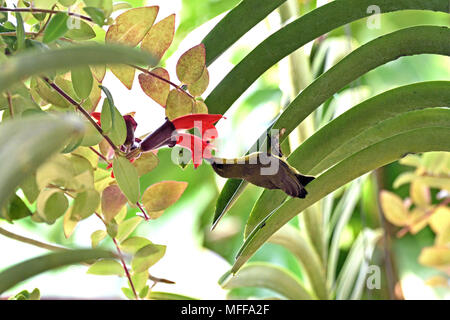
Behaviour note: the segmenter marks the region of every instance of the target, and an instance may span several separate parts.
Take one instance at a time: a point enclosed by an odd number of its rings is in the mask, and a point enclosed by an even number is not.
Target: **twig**
[[[110,164],[110,161],[104,156],[99,152],[92,147],[90,145],[89,149],[90,149],[95,153],[103,160],[108,164]]]
[[[0,234],[12,239],[25,243],[38,247],[49,250],[53,251],[72,250],[67,248],[52,245],[45,243],[32,239],[12,233],[2,228],[0,228]]]
[[[8,90],[6,93],[7,97],[8,105],[10,116],[12,118],[14,118],[14,114],[12,102],[12,98],[10,93]]]
[[[128,279],[130,286],[137,301],[139,298],[136,292],[132,279],[125,262],[121,251],[116,239],[114,239],[116,238],[111,236],[111,240],[112,239],[118,253],[119,258],[122,264],[122,266]],[[105,220],[97,213],[94,214],[107,226],[107,224]]]
[[[138,202],[136,204],[137,206],[143,214],[144,216],[144,218],[147,222],[150,219],[143,208],[142,209],[142,205]]]
[[[78,111],[80,111],[91,123],[96,129],[105,139],[111,146],[116,153],[120,154],[120,150],[118,148],[112,141],[104,132],[102,129],[90,115],[80,104],[73,99],[58,86],[47,78],[48,77],[42,77],[45,82],[46,82],[56,91],[64,98],[70,103],[76,107]]]
[[[438,208],[441,207],[445,206],[450,203],[450,198],[448,198],[446,199],[435,207],[428,210],[427,210],[425,214],[421,217],[414,223],[419,223],[424,221],[426,220],[437,211]],[[411,225],[407,225],[398,231],[396,235],[397,235],[398,238],[404,237],[403,236],[410,231],[413,226]]]
[[[71,12],[54,10],[49,9],[31,8],[0,8],[0,12],[29,12],[34,13],[32,12],[45,13],[49,13],[53,14],[62,13],[82,19],[92,22],[94,21],[90,18],[90,17],[75,13]]]
[[[40,29],[37,33],[33,38],[34,39],[36,39],[46,28],[53,15],[53,13],[50,13],[47,19],[42,28],[40,28]],[[51,11],[52,10],[55,8],[56,4],[52,7]]]
[[[153,73],[150,71],[140,67],[133,65],[129,65],[132,67],[138,70],[156,78],[171,85],[180,91],[188,96],[192,99],[195,100],[195,98],[190,94],[179,86],[169,80],[162,77],[158,75]]]

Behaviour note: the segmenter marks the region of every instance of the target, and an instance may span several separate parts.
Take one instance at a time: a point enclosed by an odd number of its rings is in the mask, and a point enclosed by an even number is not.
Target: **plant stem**
[[[90,17],[75,13],[71,12],[64,11],[60,11],[48,9],[30,8],[32,7],[28,8],[0,8],[0,12],[29,12],[34,13],[32,12],[46,13],[55,14],[60,13],[64,13],[70,16],[72,16],[92,22],[93,22],[91,18]]]
[[[89,149],[90,149],[95,153],[103,160],[108,164],[110,164],[110,161],[104,156],[99,152],[92,147],[89,147]]]
[[[133,65],[129,65],[132,67],[138,70],[156,78],[171,85],[180,91],[188,96],[193,100],[195,100],[195,98],[190,94],[179,86],[169,80],[162,77],[158,75],[153,73],[150,71],[140,67]]]
[[[123,258],[123,256],[119,246],[115,237],[111,237],[112,240],[115,246],[118,253],[118,256],[122,264],[122,266],[124,270],[128,280],[131,288],[136,299],[137,300],[139,300],[139,298],[136,292],[132,279],[125,262]],[[106,227],[107,225],[107,224],[105,220],[97,213],[94,214],[103,222]]]
[[[143,208],[142,207],[140,203],[138,201],[136,204],[137,206],[143,214],[144,215],[144,219],[147,221],[150,219]]]
[[[117,147],[108,136],[104,133],[102,129],[90,115],[80,104],[73,99],[58,86],[47,78],[48,77],[42,77],[45,82],[46,82],[56,91],[64,98],[70,103],[76,107],[78,111],[80,111],[91,123],[96,129],[105,139],[111,146],[116,153],[120,155],[120,151]]]
[[[6,92],[7,96],[8,106],[11,119],[12,118],[14,118],[14,114],[12,102],[12,98],[10,92],[8,91]]]
[[[12,233],[2,228],[0,228],[0,234],[4,235],[6,237],[25,243],[41,248],[53,251],[70,250],[70,249],[62,247],[52,245],[45,243],[32,239]]]

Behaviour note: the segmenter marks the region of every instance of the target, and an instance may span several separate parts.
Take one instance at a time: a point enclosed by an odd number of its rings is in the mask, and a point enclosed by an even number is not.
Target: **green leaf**
[[[70,18],[74,20],[71,20],[73,24],[77,26],[76,28],[71,28],[65,35],[65,37],[70,39],[79,41],[88,40],[96,37],[96,33],[95,32],[89,24],[80,19],[77,19],[72,17]]]
[[[69,250],[61,252],[57,252],[48,254],[22,262],[8,268],[0,273],[0,294],[11,288],[15,285],[38,274],[57,268],[73,264],[90,261],[90,260],[102,258],[111,258],[115,255],[108,251],[95,249],[96,250],[90,250],[82,249],[80,250]]]
[[[120,246],[122,250],[128,253],[133,255],[139,250],[145,246],[152,244],[152,242],[146,238],[142,237],[131,237],[121,242]]]
[[[447,127],[433,126],[417,129],[401,133],[374,144],[345,159],[308,184],[308,196],[304,199],[288,199],[280,208],[273,212],[260,223],[248,237],[238,254],[237,260],[232,268],[233,272],[237,271],[269,237],[292,218],[314,203],[341,186],[363,174],[377,168],[397,160],[406,153],[410,152],[415,153],[431,151],[450,151],[450,146],[447,142],[450,138],[450,130],[447,124]]]
[[[76,94],[80,99],[84,99],[88,98],[91,92],[93,84],[93,77],[89,66],[85,66],[83,67],[76,68],[71,71],[71,77],[73,88]]]
[[[285,2],[287,0],[245,0],[247,1],[242,1],[225,16],[208,34],[202,41],[206,48],[207,55],[206,58],[206,65],[209,66],[224,52],[240,38],[266,17],[274,10]]]
[[[150,244],[138,250],[135,254],[132,261],[132,269],[136,272],[142,272],[146,270],[152,266],[162,258],[165,254],[166,246],[162,245]]]
[[[43,41],[44,43],[48,43],[52,42],[65,35],[65,33],[69,30],[68,25],[68,15],[64,13],[57,13],[52,17],[47,26],[44,32]]]
[[[111,109],[107,106],[111,104],[105,99],[102,109],[102,113],[101,120],[103,127],[103,119],[105,119],[106,123],[112,123],[111,128],[107,131],[106,131],[108,135],[112,142],[116,145],[121,145],[125,142],[127,133],[126,124],[124,119],[117,108],[113,105],[113,113],[111,114],[106,110]]]
[[[39,195],[37,199],[37,212],[40,217],[45,221],[50,224],[54,223],[55,221],[65,213],[69,205],[68,200],[62,191],[58,189],[44,189]]]
[[[61,117],[39,116],[30,116],[25,118],[11,120],[0,124],[0,162],[2,165],[0,167],[0,208],[12,196],[18,186],[30,175],[45,161],[56,152],[62,148],[71,135],[78,134],[83,131],[82,123],[77,118],[70,116]]]
[[[96,261],[92,266],[91,265],[87,271],[88,274],[101,275],[113,275],[124,276],[124,270],[120,263],[118,261],[111,259],[103,259],[98,261]]]
[[[227,273],[219,280],[220,285],[225,289],[230,289],[246,287],[256,287],[270,289],[282,295],[288,299],[295,300],[311,300],[313,298],[304,287],[290,271],[268,263],[250,263],[233,276]]]
[[[150,299],[155,300],[198,300],[198,299],[182,295],[172,293],[162,292],[151,291],[148,295],[147,297]]]
[[[15,195],[14,194],[12,198],[9,202],[9,203],[5,209],[0,211],[1,216],[3,216],[8,220],[16,220],[24,218],[28,216],[29,216],[33,215],[27,206],[19,196]]]
[[[124,221],[120,224],[118,228],[118,232],[116,238],[120,243],[126,239],[136,228],[143,220],[141,217],[134,217]]]
[[[84,7],[83,10],[90,16],[94,23],[95,23],[101,27],[105,24],[105,18],[106,20],[105,14],[103,10],[95,7]]]
[[[93,214],[100,204],[100,194],[94,189],[89,189],[85,191],[77,194],[74,200],[73,205],[72,212],[71,216],[73,220],[81,220],[86,218]]]
[[[187,84],[192,84],[199,80],[203,73],[205,66],[206,53],[204,44],[200,44],[190,49],[183,54],[179,59],[176,66],[176,73],[178,78],[182,83]]]
[[[223,114],[250,86],[257,79],[267,70],[288,55],[309,42],[329,32],[338,27],[367,16],[367,8],[373,4],[373,0],[342,0],[328,3],[306,14],[282,28],[270,36],[260,44],[249,54],[229,73],[225,77],[211,93],[205,101],[211,113],[218,113]],[[370,48],[370,55],[366,58],[359,61],[362,65],[355,64],[348,74],[340,72],[336,74],[336,78],[342,78],[351,77],[365,66],[372,65],[374,61],[379,59],[385,62],[396,59],[409,53],[414,54],[419,48],[428,47],[425,53],[448,52],[448,28],[430,26],[433,32],[413,32],[404,40],[400,35],[402,31],[398,31],[399,37],[393,41],[387,40],[382,52],[374,48]],[[382,14],[400,10],[434,10],[448,13],[450,5],[446,0],[425,1],[405,0],[400,2],[389,0],[378,0],[377,4]],[[326,86],[321,89],[332,90],[332,95],[337,91],[332,86],[336,85],[342,81],[327,80],[325,85],[330,85],[330,89]],[[295,128],[298,123],[299,115],[290,121]],[[320,99],[326,94],[319,91],[315,99]],[[308,104],[307,110],[316,108],[315,103],[311,108]],[[287,134],[291,132],[291,128],[286,128]],[[327,21],[327,23],[319,23],[319,21]],[[379,53],[374,57],[373,52]],[[414,27],[419,31],[421,27]],[[222,37],[216,41],[223,41]],[[422,27],[425,31],[428,27]],[[286,115],[288,121],[290,115]],[[422,48],[419,52],[424,53]],[[403,54],[397,51],[404,51]],[[390,59],[386,59],[389,55]],[[300,106],[299,110],[303,110]]]
[[[0,68],[2,71],[0,75],[0,93],[15,83],[35,74],[40,74],[48,71],[69,68],[73,68],[85,65],[102,65],[110,63],[139,64],[148,65],[154,63],[155,59],[147,53],[122,46],[110,45],[88,44],[90,45],[80,45],[48,50],[44,52],[32,50],[26,50],[0,63]]]
[[[276,232],[269,240],[270,242],[281,245],[288,249],[292,253],[293,253],[302,265],[302,270],[304,270],[308,278],[315,295],[318,299],[325,300],[329,298],[329,296],[326,281],[325,270],[320,258],[314,248],[300,232],[290,225],[286,225]]]
[[[130,163],[128,159],[119,156],[114,158],[113,162],[113,166],[114,174],[116,178],[118,184],[121,190],[125,195],[131,203],[135,203],[139,201],[140,195],[140,191],[139,178],[137,173],[137,169]]]
[[[16,29],[17,47],[17,51],[19,51],[25,48],[25,33],[24,24],[22,16],[20,12],[15,12],[16,19],[17,23]]]

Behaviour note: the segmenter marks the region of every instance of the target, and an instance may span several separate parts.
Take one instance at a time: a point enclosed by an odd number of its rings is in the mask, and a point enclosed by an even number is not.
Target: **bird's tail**
[[[300,174],[296,174],[296,176],[298,180],[302,186],[306,186],[308,184],[313,180],[316,178],[312,176],[305,176]]]

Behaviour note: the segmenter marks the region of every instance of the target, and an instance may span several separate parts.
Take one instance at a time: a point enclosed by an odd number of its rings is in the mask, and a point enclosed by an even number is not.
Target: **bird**
[[[243,179],[257,186],[269,189],[280,189],[290,196],[298,198],[305,198],[307,194],[305,187],[316,177],[302,175],[296,169],[291,166],[282,158],[272,153],[255,152],[239,158],[229,159],[216,157],[214,156],[207,160],[211,165],[214,171],[220,176],[226,178],[232,178]]]

